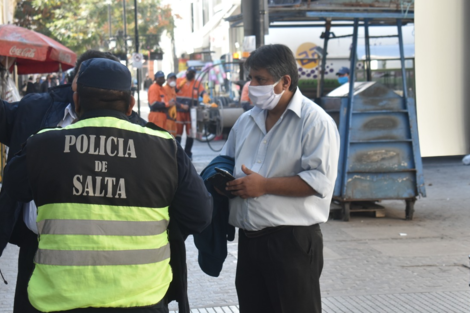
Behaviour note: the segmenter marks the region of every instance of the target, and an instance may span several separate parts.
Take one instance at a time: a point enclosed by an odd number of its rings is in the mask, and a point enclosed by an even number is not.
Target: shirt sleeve
[[[227,156],[233,158],[235,158],[235,154],[236,134],[236,130],[240,119],[238,119],[230,131],[229,135],[220,153],[221,156]]]
[[[179,144],[177,144],[178,148],[177,152],[178,170],[178,185],[177,190],[170,208],[170,218],[175,218],[178,222],[184,233],[189,234],[200,233],[210,224],[212,217],[212,197],[206,188],[202,179],[198,174],[191,161]]]
[[[29,178],[27,169],[26,154],[26,144],[22,150],[13,157],[8,163],[5,168],[3,180],[3,190],[7,193],[9,197],[16,201],[23,202],[28,202],[33,200],[32,193],[29,183]]]
[[[12,130],[15,123],[16,115],[17,115],[18,107],[19,102],[11,103],[5,102],[7,101],[0,100],[0,142],[10,147],[10,143],[12,134]]]
[[[154,102],[158,101],[159,103],[160,101],[159,96],[160,96],[157,91],[158,91],[155,84],[153,84],[149,87],[148,94],[148,103],[150,107]]]
[[[333,120],[322,120],[309,127],[304,128],[302,139],[302,153],[301,164],[303,171],[298,174],[302,180],[303,180],[316,191],[318,196],[323,198],[329,195],[333,190],[335,183],[337,172],[340,144],[339,134],[336,126]]]
[[[166,92],[164,88],[160,86],[159,91],[161,99],[161,102],[163,102],[165,106],[165,107],[169,107],[169,97]]]

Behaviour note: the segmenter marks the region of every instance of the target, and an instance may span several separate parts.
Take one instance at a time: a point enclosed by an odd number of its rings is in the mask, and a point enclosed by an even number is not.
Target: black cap
[[[101,89],[113,90],[130,91],[131,89],[131,74],[127,67],[126,67],[119,62],[104,58],[94,58],[82,62],[78,75],[77,84],[83,86]]]

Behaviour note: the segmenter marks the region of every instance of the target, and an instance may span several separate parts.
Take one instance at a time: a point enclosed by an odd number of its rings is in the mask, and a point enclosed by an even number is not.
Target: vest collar
[[[85,111],[79,119],[80,120],[82,120],[90,118],[103,117],[113,117],[128,121],[130,121],[129,120],[128,116],[123,113],[116,110],[108,109],[100,109],[98,110],[94,110],[86,112]]]

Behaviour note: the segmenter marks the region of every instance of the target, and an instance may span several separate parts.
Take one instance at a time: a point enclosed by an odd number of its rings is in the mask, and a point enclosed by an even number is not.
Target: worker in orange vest
[[[176,136],[176,121],[177,117],[176,102],[176,77],[175,73],[169,73],[167,76],[167,83],[163,87],[165,93],[170,105],[167,111],[167,116],[166,125],[165,129],[174,136]]]
[[[150,112],[148,118],[149,121],[162,128],[166,128],[167,114],[168,108],[172,105],[176,105],[174,102],[170,104],[168,97],[166,95],[163,85],[165,82],[165,76],[162,71],[158,71],[155,75],[155,82],[149,87],[148,94],[148,103],[150,108]]]
[[[190,66],[187,70],[184,78],[178,78],[176,82],[177,94],[177,125],[176,140],[180,143],[184,127],[186,127],[186,131],[187,137],[185,147],[185,153],[192,159],[192,153],[191,151],[194,140],[191,130],[191,123],[190,108],[199,104],[199,97],[203,97],[205,94],[205,90],[201,82],[195,79],[196,73],[195,67]]]
[[[249,97],[249,87],[251,83],[251,81],[249,81],[245,83],[242,89],[241,97],[240,99],[240,103],[244,110],[245,111],[247,111],[253,108],[253,106],[250,98]]]

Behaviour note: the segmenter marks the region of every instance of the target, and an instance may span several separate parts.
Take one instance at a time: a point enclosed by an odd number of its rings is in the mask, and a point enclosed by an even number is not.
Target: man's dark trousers
[[[269,233],[257,232],[247,232],[240,230],[239,237],[238,260],[236,278],[236,285],[240,308],[240,313],[321,313],[321,297],[319,281],[323,265],[323,242],[322,235],[319,225],[310,226],[289,226],[267,229]]]

